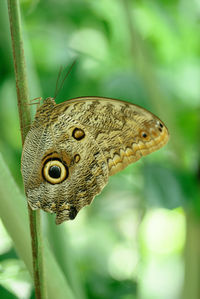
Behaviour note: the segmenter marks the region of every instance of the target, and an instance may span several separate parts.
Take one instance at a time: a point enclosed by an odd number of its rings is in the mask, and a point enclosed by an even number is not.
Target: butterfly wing
[[[66,220],[75,218],[76,215],[83,206],[90,204],[95,195],[99,193],[107,183],[109,175],[113,175],[131,163],[136,161],[142,157],[162,147],[168,140],[168,131],[164,124],[155,116],[143,108],[128,103],[112,99],[89,97],[70,100],[58,105],[56,105],[53,99],[47,99],[44,103],[37,111],[35,119],[25,141],[22,158],[22,172],[27,196],[30,206],[34,209],[41,208],[47,211],[56,213],[56,223],[59,224]]]
[[[95,140],[102,152],[108,165],[109,175],[112,175],[123,169],[128,165],[136,161],[142,157],[152,152],[157,150],[166,144],[169,138],[169,134],[167,128],[161,120],[150,112],[143,108],[133,104],[118,100],[94,97],[89,97],[87,98],[79,98],[66,102],[65,103],[65,109],[67,109],[69,113],[73,112],[82,125],[86,127]],[[58,109],[63,109],[62,104]]]

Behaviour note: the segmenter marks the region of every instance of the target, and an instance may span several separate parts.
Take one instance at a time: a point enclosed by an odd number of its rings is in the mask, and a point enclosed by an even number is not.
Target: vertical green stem
[[[13,54],[14,65],[15,73],[18,104],[21,131],[22,143],[23,144],[31,122],[30,111],[28,103],[29,96],[25,61],[23,43],[22,32],[21,27],[20,8],[18,0],[7,0],[8,4],[8,8],[11,34]],[[29,214],[30,230],[31,234],[32,244],[33,271],[35,287],[36,299],[45,298],[45,292],[43,276],[43,265],[42,254],[41,237],[40,214],[39,212],[33,212],[28,206]]]
[[[28,104],[29,95],[28,94],[28,87],[26,70],[24,54],[23,42],[21,29],[20,14],[19,4],[18,0],[8,0],[8,6],[10,25],[12,43],[13,55],[15,73],[18,105],[20,121],[21,133],[22,139],[22,143],[24,143],[25,138],[28,131],[28,127],[31,123],[30,110]]]

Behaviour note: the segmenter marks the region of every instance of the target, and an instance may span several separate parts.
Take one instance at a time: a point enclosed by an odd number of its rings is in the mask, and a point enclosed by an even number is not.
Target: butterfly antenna
[[[77,60],[74,60],[66,74],[63,79],[59,87],[58,86],[59,81],[61,77],[62,71],[62,67],[60,67],[60,68],[57,79],[56,84],[56,88],[54,96],[54,100],[55,99],[62,88],[66,79],[70,73],[75,64]]]
[[[59,70],[58,77],[57,75],[56,85],[54,97],[55,98],[58,93],[59,90],[58,85],[62,72],[63,68],[62,65]]]

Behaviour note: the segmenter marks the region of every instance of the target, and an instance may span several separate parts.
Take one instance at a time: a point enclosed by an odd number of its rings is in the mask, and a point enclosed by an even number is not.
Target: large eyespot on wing
[[[43,178],[49,183],[52,184],[58,184],[62,182],[67,178],[69,174],[68,167],[64,162],[58,159],[54,158],[55,159],[50,159],[46,160],[43,166],[42,171]]]

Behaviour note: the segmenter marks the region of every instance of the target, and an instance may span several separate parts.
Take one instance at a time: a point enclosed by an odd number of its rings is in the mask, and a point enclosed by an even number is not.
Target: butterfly
[[[57,105],[54,98],[48,98],[37,109],[35,118],[27,135],[23,147],[21,169],[28,203],[33,210],[39,209],[56,214],[56,224],[61,224],[64,220],[74,219],[79,211],[85,206],[90,204],[95,196],[100,193],[108,181],[109,177],[122,170],[131,163],[135,162],[141,158],[159,149],[167,143],[169,138],[168,130],[162,121],[152,113],[143,108],[128,102],[108,98],[96,97],[83,97],[69,100]]]

